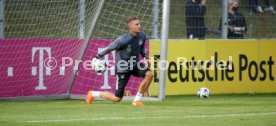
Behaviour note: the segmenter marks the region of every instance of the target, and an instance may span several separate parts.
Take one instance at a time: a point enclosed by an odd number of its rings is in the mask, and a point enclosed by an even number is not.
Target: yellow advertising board
[[[238,93],[255,93],[276,92],[276,85],[275,81],[276,69],[274,62],[276,55],[276,41],[270,40],[271,41],[259,40],[169,40],[168,45],[167,67],[162,69],[166,69],[166,95],[191,94],[195,94],[200,87],[208,87],[213,94]],[[153,83],[150,90],[157,90],[157,85],[159,77],[160,61],[159,56],[160,44],[160,40],[150,40],[150,56],[152,57],[153,63],[152,68],[155,74]]]

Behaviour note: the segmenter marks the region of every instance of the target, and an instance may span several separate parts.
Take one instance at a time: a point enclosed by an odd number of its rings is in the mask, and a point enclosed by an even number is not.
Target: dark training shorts
[[[147,72],[151,70],[148,68],[141,70],[136,67],[134,67],[133,70],[130,71],[126,73],[116,73],[116,89],[115,96],[118,97],[122,98],[124,95],[124,91],[130,77],[132,75],[136,77],[142,77],[144,78]],[[141,67],[144,68],[146,67]]]

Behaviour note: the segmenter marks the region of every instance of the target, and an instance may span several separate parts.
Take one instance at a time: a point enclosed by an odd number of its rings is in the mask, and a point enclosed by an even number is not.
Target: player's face
[[[130,22],[129,22],[128,26],[130,31],[136,33],[140,32],[141,30],[141,25],[139,20],[134,20]]]

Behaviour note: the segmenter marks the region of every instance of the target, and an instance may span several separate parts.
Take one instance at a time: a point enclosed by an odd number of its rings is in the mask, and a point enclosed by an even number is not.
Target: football
[[[197,93],[198,97],[202,99],[203,98],[208,98],[210,96],[210,92],[208,88],[204,87],[201,87],[198,91]]]
[[[102,73],[106,71],[107,67],[107,65],[105,61],[95,58],[93,58],[92,63],[92,69],[98,73]]]

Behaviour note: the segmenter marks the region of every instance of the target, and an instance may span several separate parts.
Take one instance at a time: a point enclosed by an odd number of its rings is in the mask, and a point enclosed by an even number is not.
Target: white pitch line
[[[235,114],[230,114],[212,115],[196,115],[178,116],[159,116],[153,117],[155,116],[145,117],[126,117],[98,117],[94,118],[72,119],[66,119],[48,120],[37,120],[23,121],[19,121],[17,122],[26,123],[47,123],[62,122],[66,122],[83,121],[92,121],[109,120],[125,120],[130,119],[128,120],[139,119],[167,119],[172,118],[176,119],[187,118],[206,118],[223,117],[233,117],[250,116],[268,115],[276,115],[276,112],[269,112],[267,113],[253,113]]]

